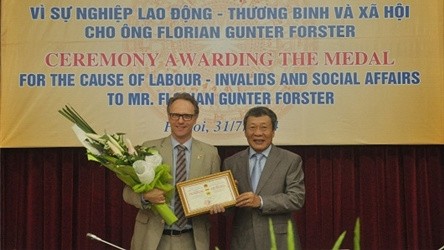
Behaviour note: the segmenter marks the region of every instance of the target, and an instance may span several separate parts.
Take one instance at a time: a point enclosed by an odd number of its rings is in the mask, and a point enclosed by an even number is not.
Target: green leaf
[[[343,239],[345,238],[346,232],[345,230],[339,237],[336,241],[332,249],[333,250],[337,250],[341,247]]]
[[[269,227],[271,242],[271,248],[269,249],[273,250],[277,250],[276,240],[273,226],[271,218],[269,218]]]
[[[164,220],[168,225],[171,225],[178,220],[174,213],[169,207],[167,204],[163,203],[164,204],[157,204],[153,205],[153,210],[154,208],[155,212],[159,213]]]
[[[288,224],[287,237],[287,244],[288,250],[295,250],[295,243],[294,238],[293,225],[291,221],[292,220],[288,220]]]
[[[360,250],[360,221],[359,217],[358,217],[355,224],[354,233],[354,250]]]
[[[66,118],[75,124],[86,133],[92,133],[96,134],[96,133],[89,125],[80,115],[74,108],[70,107],[67,105],[65,105],[65,107],[58,111],[61,114]]]

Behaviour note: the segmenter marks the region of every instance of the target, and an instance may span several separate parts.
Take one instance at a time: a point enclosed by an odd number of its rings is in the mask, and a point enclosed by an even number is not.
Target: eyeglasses
[[[169,113],[170,118],[174,120],[179,120],[181,118],[185,121],[189,121],[193,119],[194,115],[195,114],[183,114],[173,113]]]

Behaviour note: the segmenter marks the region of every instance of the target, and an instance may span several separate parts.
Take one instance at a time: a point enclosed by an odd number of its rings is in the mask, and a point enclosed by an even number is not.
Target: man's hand
[[[210,210],[210,214],[214,214],[221,213],[225,212],[225,208],[221,205],[220,204],[216,204],[212,206],[211,206]]]
[[[153,204],[160,204],[165,203],[165,193],[163,190],[157,189],[155,188],[143,194],[143,199]]]
[[[260,197],[252,192],[247,192],[239,195],[236,199],[236,207],[246,207],[259,208],[261,204],[261,200]]]

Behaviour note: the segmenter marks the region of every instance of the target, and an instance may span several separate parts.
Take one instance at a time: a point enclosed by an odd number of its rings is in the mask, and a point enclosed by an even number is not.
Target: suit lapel
[[[272,145],[272,147],[267,159],[258,184],[256,191],[256,193],[259,193],[272,174],[274,172],[280,161],[279,153],[276,149],[274,145]]]
[[[249,165],[249,148],[245,149],[247,150],[242,151],[242,153],[239,157],[239,161],[236,161],[235,164],[236,164],[235,168],[239,169],[239,172],[240,176],[236,177],[239,181],[244,180],[245,180],[248,182],[244,184],[246,187],[249,187],[249,190],[252,190],[251,182],[250,178]]]
[[[190,168],[189,179],[191,179],[206,175],[206,174],[201,171],[205,169],[202,165],[203,160],[204,156],[205,155],[201,146],[198,141],[197,142],[194,138],[192,141],[192,146],[190,161]]]
[[[173,153],[170,136],[163,138],[158,148],[159,152],[163,159],[163,161],[164,163],[169,165],[170,167],[171,168],[173,167]],[[172,172],[172,168],[171,170],[170,168],[171,174]]]

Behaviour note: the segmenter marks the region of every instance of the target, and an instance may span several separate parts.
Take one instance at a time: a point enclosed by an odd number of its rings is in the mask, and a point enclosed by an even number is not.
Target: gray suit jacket
[[[147,250],[156,249],[159,243],[165,224],[162,218],[148,209],[143,209],[141,202],[141,195],[133,192],[131,188],[126,186],[123,192],[123,198],[125,202],[136,207],[139,211],[136,218],[131,245],[131,249],[136,250]],[[216,147],[210,145],[197,140],[193,138],[191,149],[190,171],[189,178],[191,179],[215,173],[220,171],[220,159]],[[197,250],[208,250],[210,245],[209,239],[210,235],[210,226],[208,214],[193,217],[192,221],[194,238]],[[161,155],[164,163],[173,166],[173,150],[170,136],[164,138],[152,141],[145,142],[143,146],[155,147]]]
[[[300,156],[289,151],[277,147],[273,145],[266,162],[257,187],[256,193],[262,197],[263,201],[263,205],[262,209],[254,208],[235,208],[231,246],[232,250],[250,250],[270,249],[269,217],[272,219],[278,249],[287,249],[287,235],[288,221],[292,219],[292,212],[301,209],[304,204],[305,198],[305,192],[304,175],[302,167],[302,160]],[[224,160],[223,170],[231,169],[234,177],[238,182],[238,187],[239,193],[252,192],[249,171],[249,157],[248,148]],[[300,243],[295,224],[293,222],[296,249],[300,249]]]

